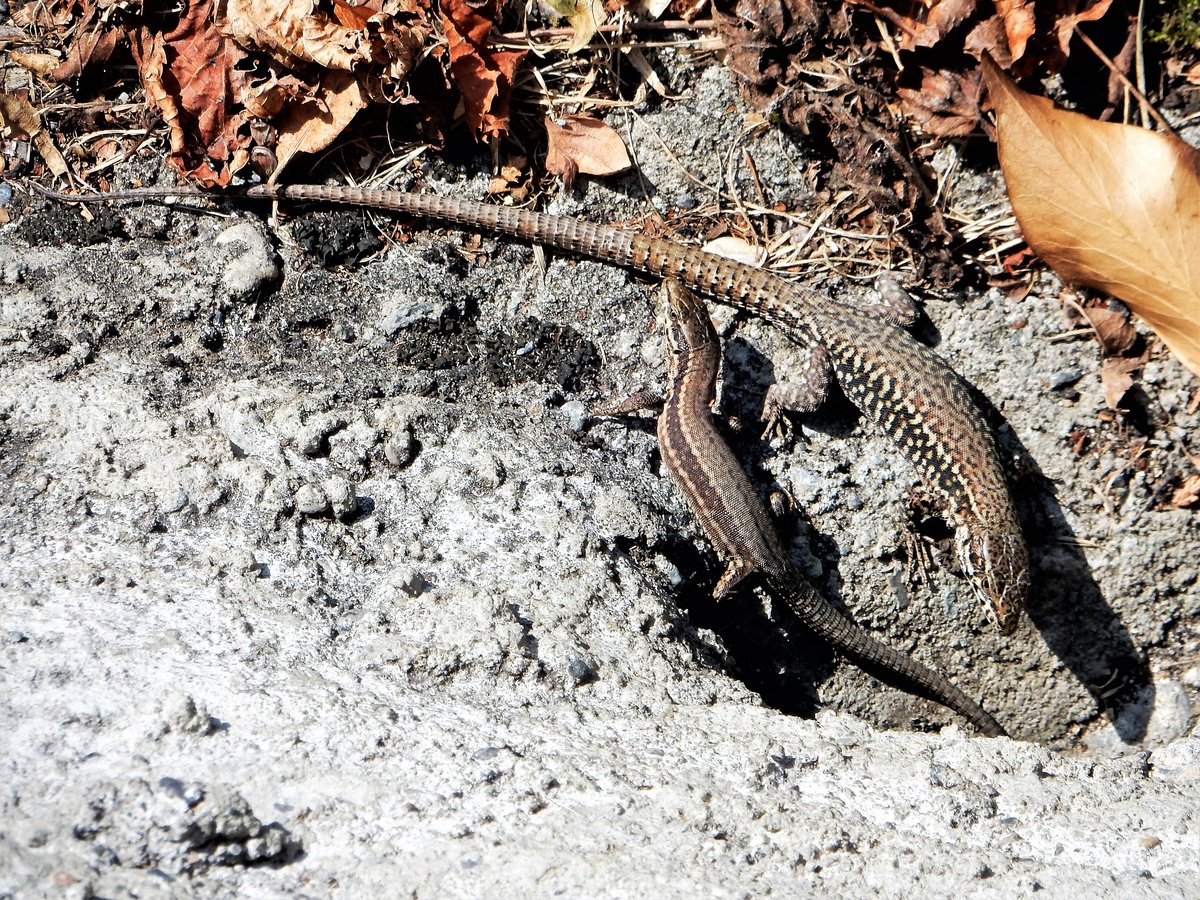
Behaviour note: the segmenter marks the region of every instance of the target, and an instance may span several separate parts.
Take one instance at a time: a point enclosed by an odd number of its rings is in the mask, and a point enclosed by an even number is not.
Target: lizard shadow
[[[1155,692],[1147,658],[1103,595],[1053,489],[1053,485],[996,408],[977,388],[968,388],[999,440],[1002,457],[1012,460],[1022,476],[1014,486],[1014,500],[1031,555],[1031,583],[1027,613],[1051,653],[1066,666],[1110,722],[1122,742],[1133,745],[1145,737]],[[734,338],[726,344],[727,361],[736,356],[741,382],[734,390],[745,398],[761,397],[773,379],[774,365],[755,349]],[[859,429],[861,414],[837,387],[831,386],[829,399],[814,413],[803,416],[807,428],[834,437],[844,437]],[[923,313],[915,329],[917,338],[936,343],[939,331]],[[836,546],[817,547],[821,557],[829,563]],[[832,580],[835,596],[840,598],[842,582],[835,569]]]
[[[709,630],[719,638],[726,653],[714,664],[758,695],[768,707],[803,718],[812,718],[820,707],[816,687],[831,675],[837,665],[832,649],[790,618],[790,611],[784,610],[784,622],[766,613],[761,603],[747,589],[739,589],[732,596],[716,602],[711,594],[725,568],[707,540],[691,540],[672,530],[663,542],[662,553],[678,568],[682,587],[675,598],[693,630]],[[655,418],[628,417],[622,426],[654,436],[657,427]],[[657,446],[655,468],[662,467]],[[695,634],[692,639],[699,645],[705,643]]]
[[[821,706],[816,687],[833,673],[837,661],[831,648],[788,617],[783,621],[766,613],[754,592],[742,587],[730,597],[715,602],[710,592],[724,569],[712,550],[699,550],[696,543],[681,539],[672,540],[666,549],[668,556],[678,568],[688,589],[680,592],[677,599],[694,627],[711,631],[719,637],[728,653],[730,674],[759,696],[765,705],[789,715],[812,718]]]
[[[1107,601],[1087,561],[1080,543],[1058,499],[1053,481],[1044,474],[1029,451],[987,397],[972,387],[971,393],[998,437],[1002,456],[1012,459],[1019,474],[1013,486],[1018,515],[1029,546],[1031,578],[1027,615],[1051,653],[1064,664],[1093,699],[1124,743],[1134,744],[1145,738],[1156,689],[1147,657]]]
[[[1026,612],[1050,652],[1065,665],[1107,718],[1122,741],[1131,745],[1142,740],[1147,731],[1155,690],[1148,660],[1111,606],[1107,603],[1055,492],[1054,485],[990,399],[970,383],[966,386],[997,438],[1001,455],[1018,474],[1012,485],[1017,512],[1030,550],[1031,583]],[[940,332],[922,308],[918,321],[909,331],[921,342],[935,349],[941,338]]]

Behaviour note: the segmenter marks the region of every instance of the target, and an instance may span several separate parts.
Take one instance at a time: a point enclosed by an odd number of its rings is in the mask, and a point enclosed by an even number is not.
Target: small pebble
[[[356,494],[354,484],[346,478],[339,476],[335,476],[326,480],[324,484],[324,492],[328,499],[334,515],[340,518],[350,514],[356,509]]]
[[[221,279],[229,295],[236,300],[250,301],[262,294],[280,277],[280,271],[272,245],[262,226],[248,222],[241,222],[226,229],[213,240],[214,245],[221,247],[230,247],[234,254],[227,262]]]
[[[384,443],[384,456],[391,465],[402,468],[408,465],[413,459],[415,452],[415,442],[410,430],[406,427],[402,427],[392,434]]]
[[[595,660],[589,658],[579,657],[575,657],[570,662],[568,668],[569,673],[576,685],[581,685],[594,680],[598,671],[599,667]]]
[[[329,499],[319,486],[312,484],[306,484],[298,488],[294,496],[295,510],[302,515],[311,516],[323,514],[330,508]]]
[[[1083,377],[1083,372],[1078,369],[1063,369],[1053,374],[1050,378],[1050,388],[1053,390],[1058,390],[1076,383]]]
[[[567,418],[567,425],[570,430],[574,432],[580,431],[584,426],[587,416],[587,409],[581,401],[573,400],[563,405],[560,410],[563,415]]]

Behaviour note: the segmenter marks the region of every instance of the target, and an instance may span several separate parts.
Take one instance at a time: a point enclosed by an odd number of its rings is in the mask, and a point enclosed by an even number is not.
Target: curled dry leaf
[[[1063,278],[1116,295],[1144,320],[1192,371],[1200,374],[1200,207],[1200,153],[1180,140],[1132,126],[1095,121],[1079,114],[1058,109],[1048,100],[1025,93],[987,57],[982,68],[996,112],[1000,162],[1013,208],[1026,240]]]
[[[468,125],[476,136],[487,138],[503,136],[508,130],[508,105],[516,69],[527,51],[499,50],[490,44],[489,37],[500,11],[501,0],[484,0],[480,4],[467,0],[441,0],[440,9],[448,44],[451,78],[461,92]]]
[[[27,100],[11,94],[0,92],[0,139],[8,140],[25,136],[32,142],[53,174],[61,177],[68,172],[67,164],[50,136],[42,126],[39,114]]]
[[[1023,57],[1028,43],[1036,31],[1034,0],[995,0],[996,11],[1003,24],[1007,45],[1007,50],[1012,60],[1018,60]]]
[[[929,7],[924,20],[908,31],[901,33],[900,47],[907,50],[917,47],[934,47],[950,32],[972,15],[975,11],[977,0],[940,0]]]
[[[1122,355],[1131,348],[1136,337],[1136,331],[1126,316],[1120,312],[1100,307],[1085,308],[1084,313],[1094,330],[1101,345],[1102,354],[1107,357]]]
[[[1144,366],[1146,362],[1145,358],[1112,357],[1104,359],[1101,365],[1101,381],[1104,392],[1106,405],[1113,410],[1119,410],[1121,401],[1126,393],[1133,385],[1132,374]]]
[[[386,0],[377,9],[336,3],[334,17],[325,14],[323,4],[310,0],[226,0],[219,23],[226,34],[243,46],[262,49],[290,69],[301,63],[313,63],[325,69],[365,73],[369,70],[378,77],[378,85],[383,88],[404,84],[424,41],[424,30],[409,23],[419,21],[415,4]]]
[[[61,62],[60,58],[51,54],[41,53],[29,53],[18,51],[10,51],[7,57],[15,63],[39,76],[47,76],[55,70]]]
[[[557,120],[547,117],[546,122],[548,144],[546,170],[563,177],[569,184],[577,173],[604,176],[627,170],[632,165],[621,136],[610,126],[595,118],[573,115]]]
[[[567,52],[574,53],[586,47],[607,17],[602,0],[543,0],[544,4],[556,14],[568,20],[572,27],[573,35],[567,47]]]
[[[766,249],[761,247],[756,247],[740,237],[732,235],[725,235],[706,242],[702,248],[708,252],[752,266],[760,266],[766,261]]]
[[[1191,475],[1175,490],[1169,502],[1170,506],[1181,509],[1194,508],[1200,506],[1200,475]]]

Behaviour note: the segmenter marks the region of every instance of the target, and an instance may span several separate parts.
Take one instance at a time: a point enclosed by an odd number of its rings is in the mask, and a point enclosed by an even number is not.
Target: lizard
[[[789,338],[806,347],[823,348],[812,360],[828,360],[844,393],[879,429],[892,438],[934,495],[944,504],[955,531],[956,550],[961,565],[982,607],[1003,634],[1011,633],[1018,624],[1029,589],[1029,558],[1000,457],[988,426],[964,381],[932,350],[876,313],[842,304],[813,289],[786,281],[766,271],[691,246],[574,218],[432,194],[334,185],[262,185],[220,195],[265,200],[327,203],[379,209],[535,243],[660,277],[673,277],[700,294],[749,312],[782,328]],[[139,200],[217,196],[197,189],[147,188],[93,195],[65,194],[31,182],[31,187],[49,198],[65,202]]]
[[[791,563],[769,513],[738,461],[714,425],[711,414],[721,360],[721,344],[703,301],[672,278],[663,282],[668,348],[667,393],[656,428],[663,463],[726,568],[713,593],[714,599],[723,599],[749,578],[757,577],[771,596],[785,604],[802,623],[864,669],[890,683],[950,708],[990,737],[1007,735],[997,721],[948,679],[905,654],[878,641],[829,603]],[[653,404],[643,392],[602,414],[628,413]]]

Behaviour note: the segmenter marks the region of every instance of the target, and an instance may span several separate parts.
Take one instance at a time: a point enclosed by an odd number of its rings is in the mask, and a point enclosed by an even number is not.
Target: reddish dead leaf
[[[1005,272],[1012,273],[1028,268],[1029,264],[1036,258],[1036,253],[1030,248],[1026,246],[1002,258],[1001,264]]]
[[[574,115],[557,120],[547,117],[545,121],[548,140],[546,167],[549,172],[562,176],[567,185],[571,183],[577,173],[604,176],[627,170],[632,165],[627,150],[619,134],[610,126],[596,118]]]
[[[1132,126],[1094,121],[1079,114],[1055,108],[1049,100],[1024,93],[987,57],[982,65],[996,112],[1000,162],[1015,213],[1027,242],[1065,278],[1116,295],[1140,315],[1187,366],[1200,375],[1200,236],[1200,153],[1177,139]]]
[[[1173,493],[1169,502],[1170,506],[1181,509],[1195,508],[1200,505],[1200,475],[1190,475]]]
[[[74,40],[66,58],[49,76],[52,81],[61,82],[78,78],[90,67],[106,64],[119,43],[128,36],[124,29],[113,27],[100,3],[90,8],[84,18],[76,28]]]
[[[203,0],[189,5],[171,33],[157,35],[144,28],[135,34],[134,56],[145,93],[159,110],[169,130],[172,151],[167,161],[181,173],[207,186],[228,184],[233,174],[246,163],[248,136],[237,133],[245,117],[230,80],[236,64],[245,58],[245,52],[223,36],[212,21],[212,0]]]
[[[1036,29],[1034,0],[994,0],[997,13],[1003,22],[1008,54],[1013,61],[1021,59],[1024,55],[1029,41],[1034,35]]]
[[[1069,434],[1067,440],[1074,455],[1081,456],[1086,448],[1089,438],[1087,432],[1081,429],[1074,429]]]
[[[919,69],[920,87],[900,87],[897,91],[904,105],[906,113],[928,133],[941,136],[965,136],[975,131],[979,125],[981,88],[978,74],[947,71],[935,71],[923,67]]]
[[[1112,4],[1112,0],[1057,0],[1055,13],[1053,17],[1055,33],[1061,58],[1058,65],[1070,54],[1069,45],[1075,30],[1079,24],[1098,20],[1106,14]]]
[[[1120,312],[1101,307],[1091,307],[1084,310],[1085,314],[1093,327],[1100,343],[1103,356],[1119,356],[1129,350],[1136,338],[1136,331],[1129,319]]]
[[[904,32],[900,43],[901,49],[912,49],[916,47],[932,47],[938,44],[945,36],[971,16],[975,11],[977,0],[937,0],[928,9],[922,22],[911,21],[911,30]]]
[[[365,27],[368,21],[377,11],[366,5],[352,5],[341,0],[334,0],[333,5],[334,16],[338,24],[348,29],[361,30]]]
[[[474,6],[470,0],[441,0],[441,15],[448,42],[451,78],[462,93],[468,125],[477,136],[487,139],[500,137],[508,131],[508,107],[515,71],[527,51],[498,50],[488,40],[501,5],[501,0],[487,0]]]

